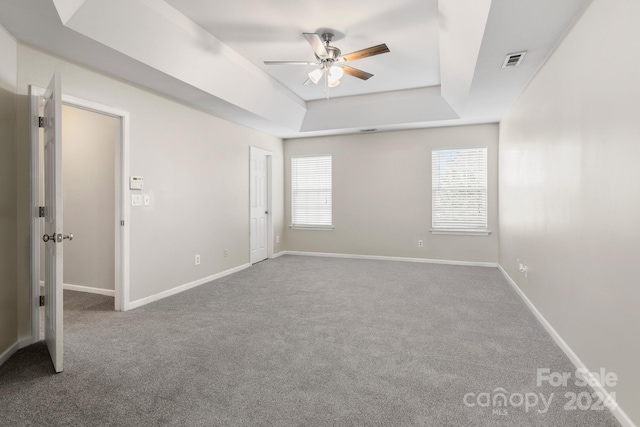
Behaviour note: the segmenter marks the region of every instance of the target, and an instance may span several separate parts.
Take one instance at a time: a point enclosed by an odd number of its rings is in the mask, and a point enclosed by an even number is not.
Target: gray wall
[[[74,233],[74,240],[64,247],[64,283],[103,289],[114,290],[115,212],[115,156],[116,144],[120,144],[120,120],[113,117],[68,106],[62,106],[62,117],[64,204],[64,231]]]
[[[640,425],[640,368],[639,310],[640,292],[637,268],[640,257],[640,183],[638,162],[640,158],[640,122],[638,113],[640,64],[639,2],[635,0],[595,0],[521,96],[501,123],[500,142],[500,263],[555,329],[592,372],[603,368],[618,375],[619,384],[612,388],[621,407]],[[528,278],[516,271],[517,258],[529,267]]]
[[[0,355],[17,342],[17,271],[16,267],[17,219],[16,203],[17,199],[16,182],[16,100],[15,92],[16,74],[15,63],[16,41],[0,26],[0,57],[4,59],[0,63],[0,236],[4,237],[0,241]]]
[[[145,180],[145,192],[151,195],[152,206],[131,207],[130,301],[135,301],[249,262],[249,146],[255,146],[273,152],[274,183],[273,208],[274,234],[282,236],[283,206],[282,140],[227,121],[66,61],[27,46],[18,44],[18,94],[26,94],[29,84],[46,87],[54,71],[61,72],[63,93],[129,111],[131,116],[130,171],[132,175],[142,175]],[[18,311],[20,337],[29,336],[30,330],[28,286],[28,244],[25,251],[20,253],[18,274],[27,278],[19,282]],[[25,179],[27,195],[29,178],[29,153],[28,148],[18,153],[19,179]],[[18,108],[19,143],[28,147],[27,108]],[[28,219],[29,199],[18,199],[20,215],[27,218],[26,225],[20,232],[28,243]],[[194,266],[194,256],[201,254],[201,265]],[[281,245],[276,244],[275,252],[281,251]],[[229,255],[224,257],[225,247]]]
[[[498,261],[498,243],[497,152],[498,124],[472,126],[440,128],[408,131],[285,140],[285,214],[286,225],[291,223],[289,174],[291,156],[329,154],[333,155],[333,213],[334,231],[285,230],[286,250],[301,251],[420,258],[494,263]],[[428,231],[431,227],[431,149],[478,147],[488,147],[488,207],[489,229],[493,232],[488,236],[433,235]],[[424,240],[424,248],[418,248],[418,239]]]

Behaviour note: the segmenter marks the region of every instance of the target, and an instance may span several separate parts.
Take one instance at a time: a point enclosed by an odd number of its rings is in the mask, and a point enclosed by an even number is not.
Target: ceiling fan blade
[[[385,43],[378,45],[346,54],[341,57],[346,61],[351,61],[363,58],[381,54],[391,52]]]
[[[307,40],[313,49],[316,55],[320,58],[325,58],[329,55],[319,35],[315,33],[302,33]]]
[[[373,74],[348,66],[342,66],[342,68],[346,74],[348,74],[352,76],[366,81],[367,80],[373,76]]]
[[[266,65],[319,65],[321,64],[317,62],[301,61],[264,61],[265,66]]]

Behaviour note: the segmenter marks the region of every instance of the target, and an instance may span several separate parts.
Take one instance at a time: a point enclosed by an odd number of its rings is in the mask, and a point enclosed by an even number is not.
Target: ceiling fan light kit
[[[312,83],[317,84],[323,76],[325,71],[321,68],[319,68],[314,70],[308,74],[309,79]]]
[[[330,44],[334,37],[333,33],[326,32],[321,35],[314,33],[302,33],[311,46],[314,52],[317,62],[299,61],[264,61],[265,65],[315,65],[320,66],[308,74],[308,79],[305,84],[310,82],[316,84],[323,80],[325,93],[329,87],[330,88],[338,86],[342,77],[345,73],[365,81],[372,77],[373,74],[348,66],[342,64],[347,61],[351,61],[390,52],[386,44],[382,44],[350,53],[342,56],[340,49]]]
[[[334,65],[328,66],[324,63],[321,68],[317,68],[308,74],[308,78],[312,83],[316,84],[324,77],[327,81],[327,87],[334,87],[340,84],[340,79],[344,75],[344,71],[341,67]]]
[[[334,87],[340,84],[340,79],[344,74],[343,68],[333,65],[328,69],[327,77],[328,81],[328,86],[330,87]]]

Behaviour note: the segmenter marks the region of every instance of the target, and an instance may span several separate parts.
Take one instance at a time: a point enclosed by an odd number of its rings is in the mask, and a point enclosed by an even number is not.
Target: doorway
[[[272,189],[271,168],[272,153],[268,151],[250,146],[250,259],[251,264],[257,263],[273,256],[273,226],[271,210]]]
[[[129,212],[128,205],[125,200],[127,194],[126,179],[128,175],[129,116],[128,112],[62,94],[63,159],[64,199],[68,206],[64,206],[64,227],[67,232],[75,233],[73,241],[67,241],[64,260],[64,289],[94,293],[114,297],[114,310],[128,310],[128,296]],[[40,293],[42,228],[40,218],[36,215],[32,222],[31,258],[32,284],[32,342],[38,341],[40,325],[39,297]],[[41,131],[33,124],[31,142],[32,212],[37,212],[43,197],[42,175]],[[36,115],[32,123],[36,123],[44,90],[31,86],[31,116]]]
[[[73,234],[74,239],[65,246],[63,266],[63,289],[115,297],[115,232],[116,226],[112,216],[116,212],[115,203],[116,146],[120,143],[120,118],[68,105],[62,105],[62,142],[64,230]],[[44,206],[44,141],[41,137],[40,148],[40,206]],[[41,263],[40,268],[41,296],[44,286],[44,261],[45,242],[40,242]],[[41,319],[40,339],[43,337],[43,323]]]
[[[116,117],[68,105],[62,105],[62,139],[64,230],[73,234],[74,238],[65,245],[63,265],[63,286],[65,290],[71,290],[115,297],[115,232],[116,226],[113,216],[116,212],[115,188],[116,160],[116,149],[120,136],[120,120]],[[41,140],[40,149],[40,190],[41,206],[44,206],[44,148]],[[45,243],[41,241],[41,260],[44,260]],[[44,278],[44,262],[41,261],[40,277]]]

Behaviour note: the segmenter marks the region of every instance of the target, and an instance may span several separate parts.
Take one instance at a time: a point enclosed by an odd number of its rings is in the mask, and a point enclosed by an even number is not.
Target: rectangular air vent
[[[526,54],[526,51],[522,52],[509,54],[506,57],[502,66],[502,68],[516,67],[517,66],[521,63],[523,59]]]

